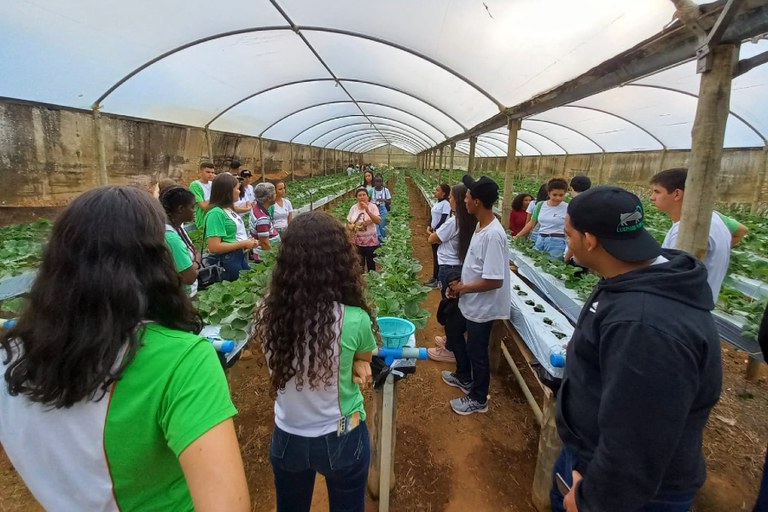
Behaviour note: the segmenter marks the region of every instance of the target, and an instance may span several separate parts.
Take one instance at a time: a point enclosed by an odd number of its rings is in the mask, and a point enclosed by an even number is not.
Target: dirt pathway
[[[530,501],[531,478],[534,470],[538,431],[535,420],[509,370],[503,366],[499,376],[492,376],[490,409],[488,413],[462,417],[452,412],[448,403],[450,399],[458,397],[461,392],[444,384],[440,377],[440,370],[455,368],[451,363],[419,362],[417,373],[401,384],[400,392],[396,462],[397,482],[392,503],[392,510],[463,511],[533,511]],[[432,253],[425,236],[429,220],[425,204],[418,189],[409,182],[409,198],[413,215],[412,224],[414,256],[424,265],[420,277],[424,282],[432,275]],[[417,345],[434,347],[434,336],[444,332],[434,317],[440,298],[439,291],[433,290],[422,306],[433,313],[425,329],[417,331]]]

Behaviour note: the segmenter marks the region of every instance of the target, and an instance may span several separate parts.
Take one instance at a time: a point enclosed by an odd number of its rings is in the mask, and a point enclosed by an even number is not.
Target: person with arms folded
[[[216,176],[213,163],[208,162],[202,162],[199,167],[199,179],[192,182],[189,187],[195,196],[196,202],[194,220],[195,224],[198,229],[203,229],[204,225],[204,219],[206,212],[210,209],[209,202],[211,192],[212,182]]]

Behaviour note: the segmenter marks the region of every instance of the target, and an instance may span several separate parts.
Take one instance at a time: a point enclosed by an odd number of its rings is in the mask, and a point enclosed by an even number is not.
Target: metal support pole
[[[454,169],[454,163],[455,149],[456,145],[454,141],[450,146],[449,167],[448,174],[448,178],[449,184],[453,185],[452,174],[452,173]]]

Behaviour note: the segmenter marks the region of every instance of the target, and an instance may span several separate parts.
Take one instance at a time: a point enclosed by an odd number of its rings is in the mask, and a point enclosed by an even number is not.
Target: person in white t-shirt
[[[432,234],[446,222],[451,212],[451,207],[449,202],[450,188],[448,184],[443,183],[435,187],[434,192],[434,196],[438,201],[432,206],[430,224],[427,229],[427,235]],[[433,288],[439,288],[438,274],[439,270],[439,265],[437,253],[439,244],[432,244],[433,258],[433,276],[423,285]]]
[[[281,237],[285,234],[284,233],[293,217],[293,209],[291,201],[285,196],[286,192],[286,184],[282,179],[274,182],[276,196],[274,204],[269,208],[272,212],[273,222],[274,227],[276,228]]]
[[[467,339],[465,344],[458,344],[453,348],[457,363],[457,372],[442,371],[442,378],[446,384],[462,389],[467,395],[450,401],[451,408],[458,414],[465,415],[488,412],[488,392],[490,380],[489,345],[493,321],[509,318],[511,298],[510,289],[509,249],[505,230],[493,213],[493,205],[498,199],[498,186],[493,180],[484,176],[477,180],[466,174],[462,181],[468,189],[465,202],[468,212],[476,216],[478,225],[473,235],[462,267],[461,280],[451,282],[447,297],[459,297],[459,308],[466,321]]]
[[[667,213],[670,217],[673,223],[664,240],[662,248],[677,249],[677,238],[685,191],[685,182],[687,178],[687,168],[675,168],[662,171],[653,176],[650,181],[652,188],[650,199],[658,209]],[[729,230],[718,213],[713,211],[710,226],[707,252],[703,262],[708,272],[708,282],[712,291],[714,303],[717,303],[718,296],[729,265],[732,236]]]
[[[537,203],[533,212],[532,221],[515,236],[515,238],[526,236],[532,228],[538,226],[539,231],[534,248],[540,251],[547,252],[552,259],[562,260],[566,249],[565,236],[565,218],[568,206],[564,199],[568,184],[563,179],[552,179],[547,184],[549,200]]]
[[[242,186],[244,193],[244,198],[246,202],[251,204],[255,202],[255,198],[254,189],[252,184],[254,180],[252,173],[248,169],[240,171],[240,177],[243,178]]]
[[[447,221],[428,237],[428,242],[432,244],[438,244],[438,257],[439,269],[438,276],[442,297],[445,301],[451,275],[460,275],[463,263],[469,248],[470,243],[477,224],[476,218],[467,211],[465,200],[467,192],[466,186],[462,184],[456,184],[451,190],[449,202],[454,213]],[[433,360],[447,362],[455,362],[452,347],[457,343],[464,343],[464,334],[466,330],[466,322],[458,308],[445,309],[445,336],[435,336],[436,347],[428,349],[428,357]]]

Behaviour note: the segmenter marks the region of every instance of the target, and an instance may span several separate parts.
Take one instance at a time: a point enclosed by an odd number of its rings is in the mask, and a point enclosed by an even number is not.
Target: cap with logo
[[[622,188],[613,186],[598,186],[581,193],[570,202],[567,210],[571,225],[579,231],[590,233],[596,237],[607,252],[619,260],[627,262],[637,262],[653,259],[661,255],[661,246],[644,227],[645,219],[642,203],[636,195]]]
[[[475,180],[469,175],[465,175],[462,180],[463,183],[471,193],[472,198],[480,200],[484,202],[495,202],[499,196],[499,188],[496,182],[486,176],[483,176],[477,180]]]
[[[252,173],[249,170],[245,169],[247,170],[242,170],[240,173],[240,177],[245,178],[252,177]]]

